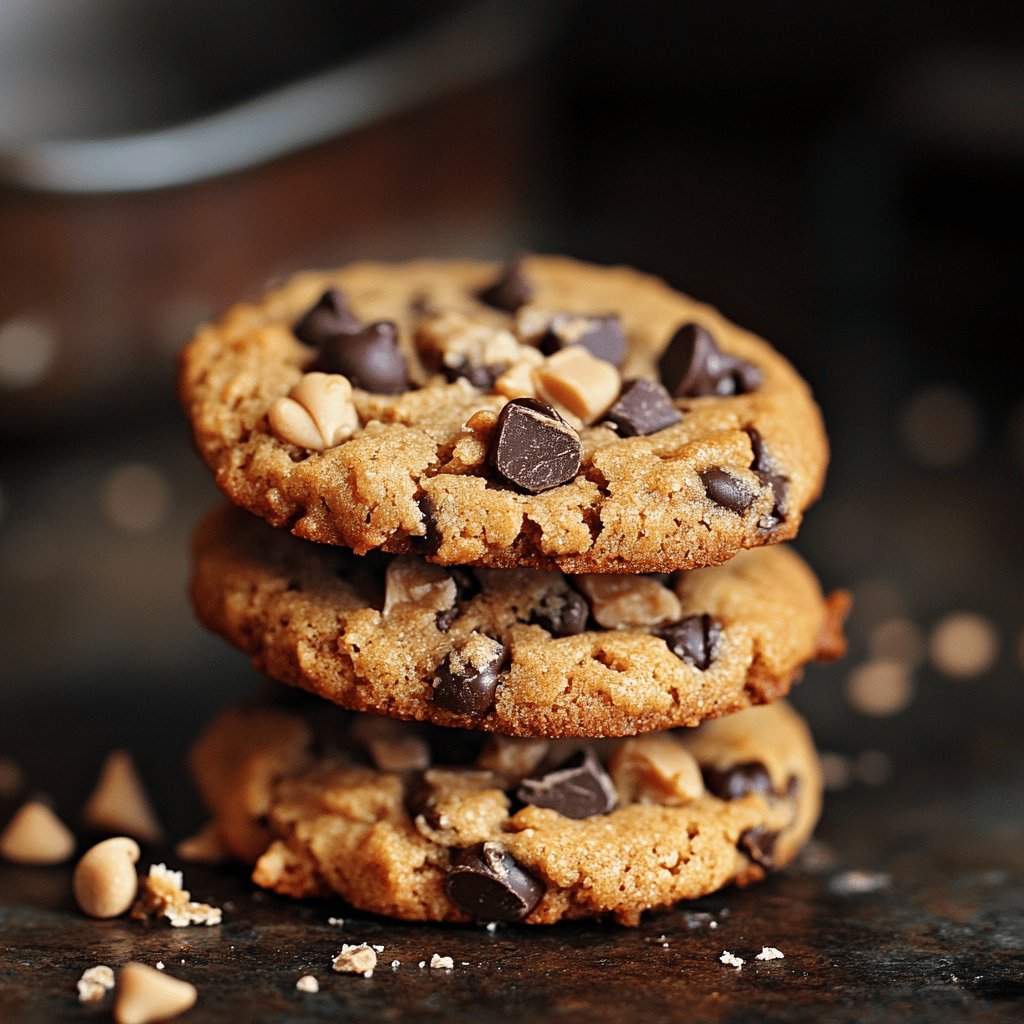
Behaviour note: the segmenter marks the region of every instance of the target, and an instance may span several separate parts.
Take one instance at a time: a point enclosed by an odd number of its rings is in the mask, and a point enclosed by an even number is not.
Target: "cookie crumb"
[[[485,926],[486,931],[492,934],[496,933],[499,927],[498,922],[492,921]]]
[[[741,969],[745,962],[744,960],[728,951],[723,951],[722,955],[719,958],[720,962],[728,966],[734,967],[738,970]]]
[[[340,973],[360,974],[366,978],[371,977],[377,962],[377,955],[373,948],[365,943],[359,944],[343,944],[342,948],[334,957],[332,961],[333,970]]]
[[[397,969],[400,965],[400,961],[396,959],[392,960],[390,965],[392,969]]]
[[[222,920],[222,909],[208,904],[192,901],[190,892],[183,887],[183,872],[170,870],[164,863],[151,865],[148,875],[142,883],[142,892],[132,909],[131,916],[137,920],[147,920],[151,917],[165,917],[173,927],[185,927],[191,925],[211,926],[220,924]]]
[[[80,1003],[94,1003],[102,1001],[107,991],[114,988],[115,981],[112,969],[105,965],[97,965],[85,970],[77,983],[78,999]]]
[[[319,983],[316,977],[309,975],[304,975],[298,979],[295,986],[297,990],[306,993],[315,993],[319,992]]]
[[[854,869],[834,875],[829,882],[829,889],[834,895],[845,896],[873,893],[886,889],[891,885],[891,876],[883,872],[876,872]]]
[[[375,950],[374,951],[378,953],[382,953],[385,947],[383,945],[375,944],[371,947]]]
[[[96,785],[86,803],[83,815],[85,822],[94,829],[110,834],[124,834],[151,844],[159,843],[163,839],[164,831],[153,810],[130,753],[125,750],[114,750],[105,758]]]
[[[445,969],[452,970],[454,967],[454,962],[452,956],[441,956],[435,952],[432,956],[429,965],[431,969]]]
[[[16,812],[0,835],[0,855],[11,862],[27,865],[51,865],[66,862],[75,852],[75,841],[71,832],[48,805],[38,800],[30,800]]]
[[[161,971],[165,969],[165,963],[161,960],[154,965],[156,969]]]
[[[784,958],[784,954],[779,949],[772,947],[764,946],[759,954],[756,955],[755,959],[761,961],[770,961]]]
[[[343,927],[345,923],[345,919],[337,917],[328,917],[328,924],[332,926]]]
[[[118,990],[114,1010],[114,1018],[117,1024],[154,1024],[159,1021],[169,1020],[185,1012],[195,1004],[198,994],[196,988],[189,983],[161,973],[141,963],[133,962],[127,964],[120,972],[118,979]]]

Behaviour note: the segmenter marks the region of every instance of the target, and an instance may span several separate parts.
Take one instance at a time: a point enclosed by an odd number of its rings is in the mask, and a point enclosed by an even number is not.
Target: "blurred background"
[[[985,787],[1024,780],[1020,756],[1023,706],[1022,476],[1024,476],[1024,37],[1018,3],[864,0],[856,4],[408,0],[379,5],[303,0],[0,0],[0,755],[14,756],[33,786],[67,791],[67,762],[53,758],[53,738],[75,733],[74,771],[84,792],[101,755],[114,744],[133,747],[156,790],[166,796],[181,779],[161,769],[168,751],[179,757],[201,720],[254,685],[245,658],[202,633],[187,606],[188,538],[197,516],[217,500],[174,399],[175,355],[196,323],[297,268],[420,255],[502,257],[521,249],[630,263],[719,306],[731,318],[771,339],[814,385],[835,442],[827,497],[809,515],[798,544],[830,587],[850,587],[856,599],[849,656],[840,666],[812,670],[796,702],[811,715],[833,785],[871,801],[873,787],[919,779],[918,794],[955,783],[987,814],[995,802],[1024,850],[1021,828]]]

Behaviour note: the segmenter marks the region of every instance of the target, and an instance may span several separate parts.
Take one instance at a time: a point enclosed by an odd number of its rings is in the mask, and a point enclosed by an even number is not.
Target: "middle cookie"
[[[196,532],[192,597],[201,622],[250,655],[258,670],[350,709],[519,736],[620,736],[699,723],[786,695],[808,660],[834,658],[843,652],[842,622],[849,599],[841,592],[826,598],[809,567],[788,548],[772,547],[743,552],[722,566],[667,575],[565,575],[556,571],[441,568],[415,556],[358,555],[301,541],[231,507],[209,514]]]

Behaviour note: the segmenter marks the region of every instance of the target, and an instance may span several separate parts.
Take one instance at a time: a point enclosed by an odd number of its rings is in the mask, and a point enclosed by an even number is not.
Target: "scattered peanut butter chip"
[[[79,908],[89,916],[102,919],[116,917],[128,911],[137,895],[138,881],[135,865],[140,857],[139,845],[132,838],[116,837],[104,841],[90,848],[79,861],[73,876],[72,887]]]
[[[319,992],[319,983],[316,977],[311,975],[304,975],[298,979],[295,986],[297,990],[306,993],[315,993]]]
[[[609,771],[620,798],[625,803],[651,803],[672,806],[683,806],[704,795],[704,785],[700,768],[694,756],[668,732],[631,738],[620,744],[611,756]]]
[[[0,836],[0,855],[12,862],[28,865],[49,865],[63,863],[71,857],[75,850],[75,840],[69,829],[44,802],[33,800],[24,804],[13,816]]]
[[[593,355],[582,346],[574,345],[554,353],[534,371],[534,381],[538,392],[542,398],[567,410],[585,423],[591,423],[604,414],[616,400],[622,387],[618,370],[610,363]]]
[[[649,629],[664,626],[679,619],[682,610],[677,594],[655,579],[637,575],[581,574],[574,578],[574,582],[589,600],[591,612],[597,623],[607,629]]]
[[[115,983],[114,974],[111,968],[105,965],[96,965],[85,970],[77,983],[78,999],[80,1003],[94,1003],[102,1001],[107,991],[113,989]]]
[[[123,750],[114,750],[106,758],[96,785],[85,806],[84,819],[89,826],[102,832],[126,834],[147,843],[155,844],[162,840],[165,832],[156,817],[130,754]]]
[[[121,971],[118,978],[117,994],[114,1010],[115,1024],[152,1024],[173,1019],[191,1008],[197,1000],[197,989],[188,982],[174,978],[142,963],[130,962]]]
[[[371,977],[377,962],[377,955],[374,949],[365,943],[360,944],[343,944],[342,949],[331,959],[334,972],[360,974],[367,978]]]
[[[175,848],[176,855],[181,859],[187,862],[210,865],[223,864],[231,859],[231,854],[224,845],[214,823],[209,821],[195,834],[180,841]]]
[[[190,892],[183,887],[183,873],[171,870],[161,863],[152,865],[143,883],[140,897],[132,909],[132,917],[139,920],[146,920],[153,917],[165,917],[172,927],[185,927],[191,925],[213,926],[222,923],[222,909],[208,904],[192,901]]]

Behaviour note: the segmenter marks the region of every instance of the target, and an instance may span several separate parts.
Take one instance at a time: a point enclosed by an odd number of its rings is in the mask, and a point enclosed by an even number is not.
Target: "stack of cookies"
[[[196,744],[191,763],[220,844],[253,867],[256,883],[292,897],[338,894],[355,907],[408,920],[545,922],[602,915],[635,924],[643,911],[757,879],[789,862],[809,837],[819,812],[822,783],[805,723],[781,700],[808,661],[840,655],[845,596],[824,597],[812,570],[786,546],[822,485],[828,450],[820,414],[804,381],[768,344],[648,275],[534,255],[508,264],[427,261],[398,265],[359,264],[331,273],[309,273],[201,328],[183,353],[181,393],[201,453],[230,502],[202,522],[195,537],[194,604],[203,623],[251,656],[258,670],[307,694],[279,688],[219,717]]]

